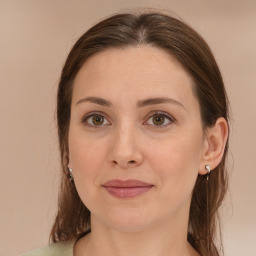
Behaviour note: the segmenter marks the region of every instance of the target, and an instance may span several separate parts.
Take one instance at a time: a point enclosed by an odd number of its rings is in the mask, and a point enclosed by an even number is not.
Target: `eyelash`
[[[176,121],[173,117],[164,112],[160,111],[156,111],[154,112],[149,114],[148,116],[150,116],[145,120],[147,121],[154,117],[156,115],[160,115],[169,121],[168,124],[160,125],[155,125],[153,124],[149,126],[153,126],[159,128],[163,128],[167,126]],[[99,112],[93,112],[89,114],[82,118],[82,120],[81,120],[84,125],[95,128],[101,128],[99,127],[104,126],[104,124],[100,125],[96,125],[90,124],[88,123],[88,119],[95,116],[98,116],[104,119],[104,120],[108,120],[107,119],[103,113]],[[142,123],[145,124],[145,122]],[[107,125],[109,125],[108,123]]]

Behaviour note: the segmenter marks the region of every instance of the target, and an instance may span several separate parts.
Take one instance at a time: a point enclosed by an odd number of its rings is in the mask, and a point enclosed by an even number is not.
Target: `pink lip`
[[[152,186],[152,184],[147,183],[137,180],[129,179],[131,180],[119,180],[115,179],[117,180],[111,180],[105,183],[103,186],[112,187],[118,187],[122,188],[127,187],[125,188],[134,187],[139,187]]]
[[[153,187],[153,185],[141,181],[135,180],[123,180],[125,181],[119,180],[111,180],[107,182],[102,186],[110,193],[110,194],[116,197],[121,198],[130,198],[135,197],[141,194],[146,192]]]

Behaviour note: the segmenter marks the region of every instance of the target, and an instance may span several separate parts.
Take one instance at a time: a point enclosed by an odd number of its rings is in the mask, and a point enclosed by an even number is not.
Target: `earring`
[[[71,181],[75,180],[74,179],[73,172],[72,174],[72,169],[68,167],[67,170],[68,168],[68,177],[70,180]]]
[[[207,180],[208,180],[211,170],[209,165],[207,165],[206,164],[205,169],[208,173],[207,174]]]
[[[209,214],[210,210],[209,205],[209,177],[211,170],[210,166],[209,165],[205,165],[205,169],[207,172],[206,190],[206,222],[209,223],[210,221]],[[207,251],[209,252],[210,248],[209,250],[210,242],[210,237],[208,234],[207,243]]]

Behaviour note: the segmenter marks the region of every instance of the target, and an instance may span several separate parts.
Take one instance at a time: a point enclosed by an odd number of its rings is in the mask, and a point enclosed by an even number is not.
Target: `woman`
[[[181,21],[159,12],[136,14],[126,13],[113,16],[101,21],[90,29],[76,42],[65,63],[59,84],[57,104],[58,131],[63,173],[62,177],[57,216],[51,231],[51,245],[32,252],[26,255],[73,255],[78,256],[121,255],[161,255],[190,256],[194,255],[213,256],[221,255],[222,250],[221,243],[216,244],[218,217],[218,209],[224,197],[227,187],[227,177],[225,162],[228,146],[228,102],[221,75],[215,60],[207,44],[193,29]]]

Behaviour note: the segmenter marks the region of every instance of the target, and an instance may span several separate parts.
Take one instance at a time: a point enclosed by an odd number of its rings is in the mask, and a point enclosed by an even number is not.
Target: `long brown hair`
[[[58,205],[58,212],[50,234],[50,239],[54,242],[77,238],[83,235],[85,231],[90,230],[90,212],[82,202],[78,195],[74,183],[70,182],[67,174],[68,152],[68,138],[73,81],[85,61],[91,56],[107,48],[116,48],[135,47],[139,45],[148,45],[162,49],[177,59],[192,77],[194,82],[193,89],[200,104],[201,117],[204,128],[213,126],[219,117],[224,117],[228,122],[228,102],[221,74],[214,57],[209,47],[202,37],[188,25],[176,18],[158,11],[130,13],[122,13],[109,17],[95,25],[78,39],[68,56],[62,72],[59,84],[57,99],[57,114],[59,143],[62,167],[62,174]],[[211,173],[208,182],[205,176],[198,175],[193,192],[190,209],[188,231],[188,240],[191,244],[202,256],[219,256],[222,250],[221,239],[217,246],[216,240],[218,228],[218,209],[222,202],[227,189],[227,175],[225,163],[228,147],[228,142],[222,160],[215,171]]]

